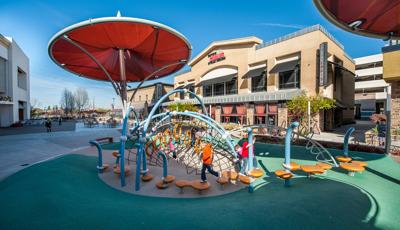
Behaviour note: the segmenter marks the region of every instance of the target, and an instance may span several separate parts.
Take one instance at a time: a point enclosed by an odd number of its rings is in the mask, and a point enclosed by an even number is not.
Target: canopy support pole
[[[126,80],[126,74],[125,65],[124,50],[119,48],[120,75],[120,94],[122,103],[123,111],[123,119],[121,136],[120,141],[120,148],[119,152],[121,157],[120,166],[120,173],[121,187],[125,186],[125,168],[124,163],[125,159],[124,156],[125,150],[125,146],[127,139],[127,126],[130,109],[129,110],[130,105],[127,101]]]

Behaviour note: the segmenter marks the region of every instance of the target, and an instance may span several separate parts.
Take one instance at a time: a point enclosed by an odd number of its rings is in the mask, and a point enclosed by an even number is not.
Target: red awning
[[[178,62],[190,59],[191,46],[185,37],[176,31],[164,25],[150,21],[140,19],[124,17],[108,17],[104,18],[92,19],[71,26],[57,33],[51,40],[49,44],[49,53],[52,59],[61,67],[73,73],[81,76],[98,80],[109,80],[102,70],[89,56],[76,46],[65,40],[65,36],[87,51],[102,64],[114,81],[120,81],[120,76],[119,49],[123,49],[126,69],[126,78],[128,82],[134,82],[141,81],[157,70],[166,66],[171,65],[156,74],[147,80],[172,74],[182,68],[186,64]]]
[[[348,31],[356,33],[361,35],[381,38],[386,39],[395,38],[400,39],[400,0],[320,0],[314,0],[315,4],[321,13],[329,20],[336,25]]]

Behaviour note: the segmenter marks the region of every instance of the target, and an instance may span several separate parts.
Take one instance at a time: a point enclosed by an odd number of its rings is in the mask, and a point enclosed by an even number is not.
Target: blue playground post
[[[290,151],[291,145],[291,138],[294,127],[295,128],[299,126],[299,122],[294,122],[290,124],[290,125],[287,129],[285,139],[285,160],[284,162],[286,171],[289,172],[290,172],[290,161],[291,149]],[[285,179],[285,186],[290,186],[290,181],[289,179]]]
[[[97,168],[99,173],[102,173],[103,168],[104,169],[103,165],[102,156],[102,148],[100,144],[96,141],[89,141],[90,144],[94,146],[96,146],[96,147],[98,151],[98,163]]]
[[[129,114],[132,108],[129,106],[128,105],[127,110],[123,119],[123,124],[121,138],[120,142],[121,142],[119,151],[121,160],[120,161],[120,175],[121,185],[122,187],[125,186],[125,173],[124,162],[125,144],[127,140],[127,135],[126,137],[128,122]]]
[[[253,150],[253,146],[250,146],[248,149],[248,157],[249,157],[248,161],[249,161],[247,165],[247,172],[251,171],[252,170],[254,166],[253,163],[254,154]],[[250,128],[247,129],[248,135],[248,145],[253,145],[253,138],[252,129]]]
[[[248,149],[248,159],[247,168],[247,172],[250,172],[253,168],[253,160],[254,156],[253,147],[253,138],[252,129],[250,128],[247,129],[248,135],[248,145],[250,145],[250,147]],[[253,182],[250,182],[248,189],[251,194],[254,190]],[[245,170],[246,172],[246,169]]]
[[[158,156],[161,156],[163,161],[163,175],[162,179],[164,179],[166,176],[167,178],[168,172],[167,158],[164,152],[160,151],[158,152]]]
[[[349,140],[351,135],[355,130],[355,128],[354,127],[350,127],[347,131],[344,138],[344,156],[348,157],[348,150]]]

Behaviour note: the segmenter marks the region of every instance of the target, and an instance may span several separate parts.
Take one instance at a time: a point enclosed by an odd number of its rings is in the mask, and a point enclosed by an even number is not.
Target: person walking
[[[62,125],[62,120],[61,115],[58,120],[59,127],[60,126]]]
[[[386,125],[384,120],[380,121],[378,121],[377,124],[378,136],[379,146],[383,146],[385,145],[386,129]]]
[[[201,181],[202,183],[206,183],[207,181],[206,174],[206,170],[211,174],[217,177],[219,177],[219,173],[213,170],[212,166],[213,158],[213,152],[212,145],[209,143],[208,143],[204,146],[203,150],[202,161],[203,163],[201,173]]]

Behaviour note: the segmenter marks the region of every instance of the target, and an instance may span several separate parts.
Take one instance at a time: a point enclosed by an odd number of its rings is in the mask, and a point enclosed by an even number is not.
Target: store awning
[[[294,70],[297,65],[299,64],[299,60],[292,60],[294,61],[290,61],[277,64],[268,72],[271,74],[278,73],[287,71]]]
[[[211,71],[205,75],[200,79],[200,83],[197,86],[205,84],[205,83],[210,84],[224,82],[232,80],[235,76],[236,77],[238,72],[237,69],[225,67],[223,68],[219,68]]]
[[[264,65],[261,65],[249,68],[249,71],[241,78],[246,79],[248,79],[253,77],[257,77],[263,74],[264,71],[265,73],[267,66],[266,68],[266,64],[262,64]]]

